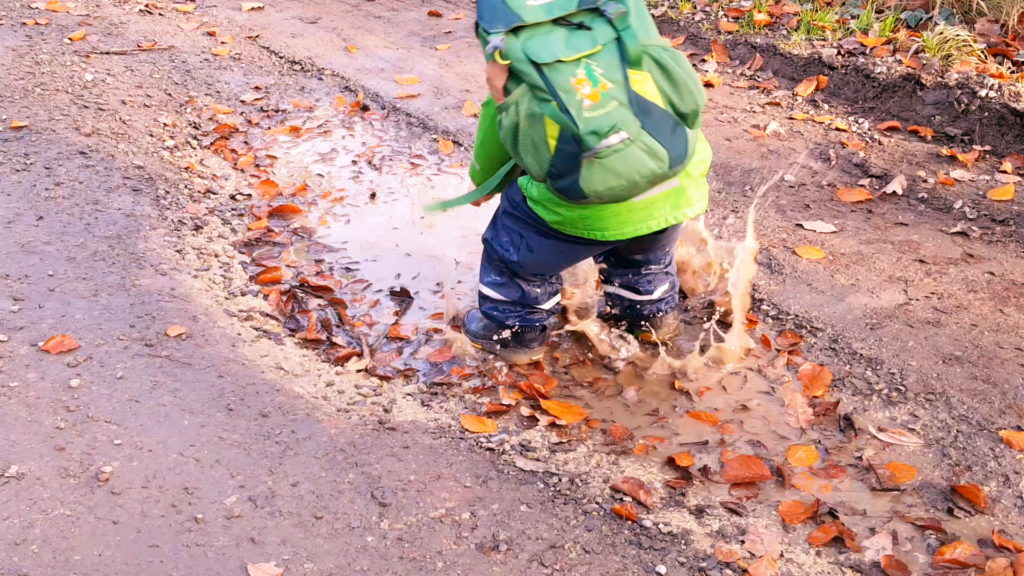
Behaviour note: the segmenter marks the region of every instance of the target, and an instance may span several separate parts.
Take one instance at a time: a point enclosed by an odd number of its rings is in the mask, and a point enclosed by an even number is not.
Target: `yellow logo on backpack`
[[[600,74],[604,71],[588,59],[583,59],[571,80],[572,85],[577,95],[577,100],[582,101],[583,110],[587,110],[602,100],[604,93],[615,87]]]

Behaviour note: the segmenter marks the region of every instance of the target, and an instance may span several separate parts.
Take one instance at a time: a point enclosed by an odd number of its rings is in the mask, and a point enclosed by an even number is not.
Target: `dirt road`
[[[474,121],[460,113],[464,101],[482,97],[469,2],[410,3],[293,1],[243,13],[234,2],[201,2],[193,13],[137,2],[84,2],[56,14],[0,0],[0,214],[6,232],[0,240],[0,474],[0,574],[242,574],[248,562],[277,562],[288,574],[493,573],[645,574],[662,565],[672,574],[734,574],[712,557],[698,512],[683,527],[628,525],[607,513],[608,495],[592,491],[615,469],[575,475],[534,474],[506,465],[456,429],[451,397],[442,403],[414,383],[384,382],[335,368],[287,338],[246,276],[233,243],[246,232],[247,204],[235,197],[243,185],[199,143],[195,102],[240,105],[238,97],[258,90],[269,107],[297,99],[326,102],[338,94],[369,93],[371,105],[430,146],[439,135],[470,144]],[[780,167],[792,174],[762,212],[758,312],[769,326],[803,331],[815,355],[833,367],[844,408],[914,429],[932,445],[920,462],[937,480],[982,482],[1001,506],[993,514],[1005,527],[1020,526],[1024,511],[1024,462],[1001,445],[995,430],[1024,425],[1024,284],[1020,200],[995,205],[981,194],[995,183],[985,179],[944,187],[922,179],[956,167],[935,152],[943,146],[991,143],[994,156],[1015,152],[1024,134],[943,135],[930,143],[905,135],[872,137],[865,157],[838,144],[847,134],[787,119],[794,107],[869,124],[914,113],[860,108],[852,98],[831,99],[827,91],[809,105],[736,86],[748,77],[722,69],[729,83],[712,91],[706,131],[716,149],[714,227],[736,235],[755,180]],[[909,179],[906,192],[854,206],[835,201],[834,190],[870,177],[875,191],[900,173]],[[75,336],[82,348],[55,357],[35,345],[60,332]],[[801,574],[845,574],[831,556],[803,557]],[[396,101],[395,74],[418,74],[420,97]],[[820,244],[830,258],[812,263],[792,255],[797,244]],[[819,236],[793,225],[806,219],[833,222],[840,232]],[[173,48],[124,54],[88,54],[152,42]],[[787,136],[755,139],[747,128],[766,129],[771,121],[783,127]],[[188,328],[184,339],[164,335],[170,324]],[[935,500],[944,487],[936,483],[921,490]],[[89,33],[83,41],[65,42],[80,27]],[[22,20],[46,17],[50,25],[24,26]],[[922,117],[920,123],[970,121]]]

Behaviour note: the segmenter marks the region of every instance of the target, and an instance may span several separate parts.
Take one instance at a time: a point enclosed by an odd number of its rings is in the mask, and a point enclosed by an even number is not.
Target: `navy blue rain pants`
[[[596,241],[566,234],[551,227],[528,206],[526,198],[518,186],[513,183],[501,196],[501,202],[482,238],[484,247],[479,278],[479,307],[484,316],[496,323],[507,326],[542,326],[560,311],[561,271],[589,258],[595,258],[599,265],[606,302],[612,314],[622,319],[645,319],[662,315],[674,309],[679,303],[679,286],[674,263],[674,250],[679,234],[679,225],[649,235],[620,241]]]

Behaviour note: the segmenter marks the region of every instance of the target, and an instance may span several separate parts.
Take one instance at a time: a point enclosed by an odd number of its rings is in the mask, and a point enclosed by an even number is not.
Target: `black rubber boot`
[[[645,318],[625,318],[610,314],[602,319],[614,326],[620,326],[626,331],[636,336],[642,341],[652,339],[663,340],[668,339],[678,334],[680,329],[680,314],[676,309],[659,316]]]
[[[462,332],[475,347],[498,356],[512,364],[528,364],[540,360],[543,356],[548,335],[547,326],[507,326],[496,323],[488,319],[477,309],[472,309],[465,315],[462,326]]]

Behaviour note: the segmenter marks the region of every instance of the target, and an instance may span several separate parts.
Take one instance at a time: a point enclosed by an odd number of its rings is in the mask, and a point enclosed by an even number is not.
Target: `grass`
[[[793,37],[797,39],[837,39],[843,36],[847,30],[846,26],[842,24],[840,12],[838,8],[815,5],[809,8],[804,8],[799,15],[799,23],[792,33]]]
[[[941,24],[923,32],[910,53],[920,52],[932,60],[944,66],[951,66],[960,62],[980,59],[984,52],[977,43],[974,34],[962,27]]]
[[[1003,24],[1007,27],[1019,32],[1024,31],[1024,0],[938,0],[934,10],[939,10],[943,7],[947,7],[968,22],[974,22],[983,18],[990,18]]]

